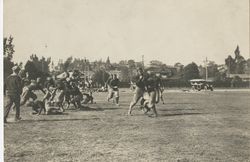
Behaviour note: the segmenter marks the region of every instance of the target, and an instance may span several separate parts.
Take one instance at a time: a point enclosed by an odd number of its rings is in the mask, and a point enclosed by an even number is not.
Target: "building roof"
[[[241,78],[242,79],[250,79],[250,74],[227,74],[228,79],[229,78],[233,78],[237,76]]]

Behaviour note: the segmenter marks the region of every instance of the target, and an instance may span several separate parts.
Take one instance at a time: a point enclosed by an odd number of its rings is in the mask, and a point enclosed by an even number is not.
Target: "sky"
[[[192,62],[202,64],[206,57],[210,60],[214,61],[219,64],[223,64],[225,59],[229,55],[234,55],[234,51],[237,45],[239,45],[241,53],[246,59],[249,58],[249,0],[104,0],[3,0],[3,35],[6,37],[10,35],[14,37],[15,50],[14,59],[15,62],[26,62],[31,54],[35,54],[39,57],[52,57],[52,60],[56,62],[60,59],[66,60],[70,56],[81,58],[85,57],[91,61],[110,58],[111,62],[118,62],[122,60],[134,59],[136,61],[141,61],[143,54],[146,65],[151,60],[159,60],[168,65],[173,65],[178,62],[180,62],[185,65]]]

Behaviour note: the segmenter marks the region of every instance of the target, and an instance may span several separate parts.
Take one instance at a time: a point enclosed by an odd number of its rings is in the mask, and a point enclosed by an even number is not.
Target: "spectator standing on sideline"
[[[16,109],[15,121],[17,121],[21,120],[20,113],[20,96],[22,92],[22,81],[20,77],[18,75],[18,71],[19,73],[20,69],[18,66],[14,66],[12,69],[13,73],[9,76],[7,77],[6,82],[6,86],[7,94],[6,92],[7,101],[5,106],[4,119],[4,123],[7,123],[7,118],[10,110],[14,102]]]

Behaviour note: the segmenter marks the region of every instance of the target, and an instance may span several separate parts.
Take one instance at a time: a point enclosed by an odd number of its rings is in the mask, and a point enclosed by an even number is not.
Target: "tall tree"
[[[109,57],[108,57],[105,64],[105,69],[107,70],[111,70],[112,66],[110,62],[110,61]]]
[[[3,47],[4,63],[4,81],[8,75],[9,76],[12,72],[11,68],[15,65],[14,64],[12,61],[13,55],[15,51],[14,48],[13,41],[13,37],[11,36],[8,37],[10,38],[6,38],[6,36],[3,40]]]
[[[235,61],[230,54],[225,60],[225,64],[227,67],[227,73],[232,74],[234,74],[236,70],[236,65]]]
[[[11,36],[8,37],[10,38],[6,38],[6,36],[3,41],[3,46],[4,50],[3,48],[4,54],[4,56],[10,59],[10,61],[13,57],[14,52],[15,52],[14,48],[15,46],[13,44],[13,39],[15,39]]]
[[[236,69],[235,73],[239,74],[243,74],[244,72],[245,67],[246,65],[246,61],[242,55],[240,53],[239,46],[237,46],[235,52],[234,50],[235,55],[235,59],[236,67],[235,71]]]
[[[28,60],[25,65],[24,68],[25,68],[25,72],[28,72],[29,76],[28,74],[29,79],[36,79],[38,76],[39,72],[36,66],[35,67],[35,63],[31,60]]]
[[[106,62],[107,65],[110,65],[110,60],[108,55]]]
[[[128,60],[128,64],[129,68],[135,68],[135,61],[133,60]]]
[[[250,69],[250,58],[246,61],[247,63],[247,65]]]
[[[63,71],[67,71],[69,67],[72,62],[73,59],[74,58],[71,57],[67,58],[67,59],[63,64]]]
[[[240,54],[240,50],[238,44],[234,52],[235,56],[234,60],[230,54],[227,59],[225,60],[225,64],[227,67],[229,75],[230,74],[243,74],[246,66],[247,66],[247,63],[243,56]]]
[[[121,73],[119,77],[121,81],[127,82],[130,81],[129,74],[129,70],[127,66],[124,66],[120,67],[120,69]]]
[[[177,70],[177,73],[182,73],[183,71],[184,65],[182,65],[182,64],[178,62],[174,64],[174,66]]]
[[[107,80],[109,76],[109,75],[106,71],[102,70],[97,70],[94,74],[92,78],[94,83],[98,83],[96,84],[104,86],[106,81],[107,81]]]
[[[27,61],[24,67],[25,68],[25,72],[28,72],[29,75],[29,79],[37,79],[35,78],[40,77],[44,79],[45,77],[49,75],[49,65],[51,61],[51,58],[47,58],[47,59],[44,57],[43,56],[40,60],[36,55],[37,54],[33,54],[30,56],[30,60]]]
[[[193,62],[184,67],[184,76],[183,76],[185,81],[187,81],[191,79],[195,79],[200,78],[199,74],[199,70],[197,65]]]
[[[212,78],[216,80],[220,78],[220,74],[218,69],[218,65],[213,61],[209,61],[207,64],[207,69],[208,75],[207,73],[208,77],[208,78]],[[201,66],[199,67],[200,71],[200,74],[201,78],[205,79],[206,77],[206,71],[205,67]]]

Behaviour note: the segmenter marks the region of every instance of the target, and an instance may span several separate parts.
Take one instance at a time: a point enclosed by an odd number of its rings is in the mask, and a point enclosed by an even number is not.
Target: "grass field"
[[[77,110],[71,109],[60,115],[43,115],[37,116],[31,115],[31,107],[22,107],[21,112],[23,120],[17,123],[11,121],[15,112],[10,113],[10,123],[4,126],[5,143],[4,145],[5,161],[10,162],[19,161],[30,162],[49,161],[53,162],[76,161],[174,161],[179,162],[208,161],[223,161],[228,162],[232,161],[237,162],[250,161],[250,91],[240,92],[241,91],[226,92],[199,92],[195,93],[173,92],[165,92],[164,96],[166,104],[157,104],[157,109],[159,114],[159,118],[152,118],[145,115],[140,111],[138,105],[133,112],[133,116],[126,116],[127,110],[132,97],[132,92],[123,89],[120,94],[121,98],[119,107],[105,101],[107,93],[100,93],[94,94],[96,104],[89,105],[90,109],[86,110]]]

